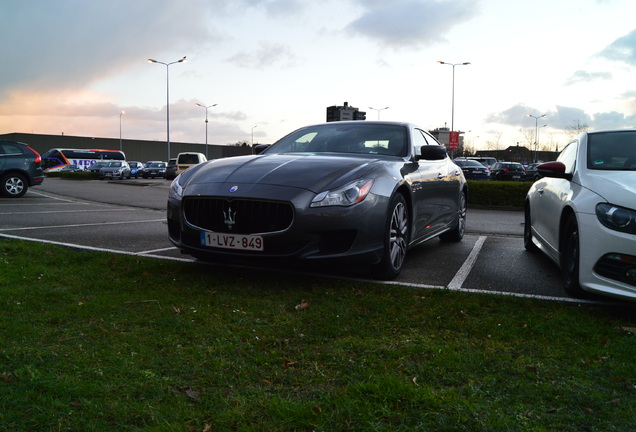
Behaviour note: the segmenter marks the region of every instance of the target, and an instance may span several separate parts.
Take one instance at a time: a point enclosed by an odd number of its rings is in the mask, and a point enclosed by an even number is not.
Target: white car
[[[594,293],[636,301],[636,129],[600,131],[582,133],[567,145],[560,154],[556,162],[550,162],[539,165],[538,170],[544,177],[534,183],[527,194],[525,206],[524,246],[529,251],[541,250],[560,267],[565,290],[571,295],[582,297],[587,293]]]

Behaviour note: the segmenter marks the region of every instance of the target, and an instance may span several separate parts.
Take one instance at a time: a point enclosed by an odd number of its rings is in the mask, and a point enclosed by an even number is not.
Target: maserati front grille
[[[294,213],[293,208],[289,203],[285,202],[242,199],[235,199],[229,200],[224,198],[206,197],[186,197],[183,201],[183,210],[185,219],[188,224],[203,230],[216,232],[242,234],[258,234],[282,231],[288,228],[292,224]]]

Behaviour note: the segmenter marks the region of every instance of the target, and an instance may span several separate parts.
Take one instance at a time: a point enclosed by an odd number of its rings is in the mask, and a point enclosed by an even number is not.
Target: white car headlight
[[[596,206],[596,214],[601,224],[610,229],[631,234],[636,234],[636,211],[627,208],[621,207],[606,203],[601,203]]]
[[[310,205],[310,207],[338,206],[349,206],[363,201],[369,193],[373,184],[373,180],[358,180],[336,190],[326,191],[322,192],[315,196]]]

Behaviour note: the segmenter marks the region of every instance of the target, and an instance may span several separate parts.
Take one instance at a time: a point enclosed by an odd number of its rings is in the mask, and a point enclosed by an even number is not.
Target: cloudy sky
[[[635,127],[636,119],[636,2],[627,0],[253,0],[0,0],[1,52],[0,87],[0,133],[19,132],[119,138],[120,128],[124,139],[166,140],[166,82],[170,88],[170,140],[205,143],[205,109],[196,104],[217,105],[208,109],[208,140],[212,145],[249,141],[270,143],[302,125],[325,121],[325,107],[347,103],[367,112],[367,118],[413,122],[429,129],[452,125],[452,69],[455,73],[454,129],[465,131],[465,141],[477,148],[501,148],[531,141],[537,125],[542,146],[561,146],[575,124],[597,129]],[[167,66],[146,62],[149,57],[168,64],[185,56],[188,61]],[[436,61],[472,64],[454,67]],[[528,115],[547,116],[536,120]]]

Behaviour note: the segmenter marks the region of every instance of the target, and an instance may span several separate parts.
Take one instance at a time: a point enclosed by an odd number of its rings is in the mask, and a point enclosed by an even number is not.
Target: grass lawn
[[[563,431],[636,431],[636,307],[576,305],[526,299],[409,288],[354,281],[332,280],[297,274],[175,262],[82,251],[12,240],[0,240],[0,431]]]

